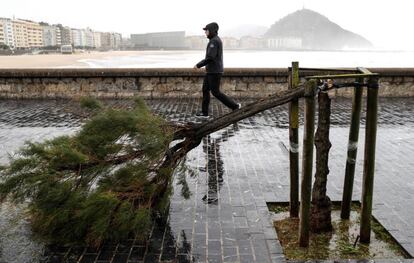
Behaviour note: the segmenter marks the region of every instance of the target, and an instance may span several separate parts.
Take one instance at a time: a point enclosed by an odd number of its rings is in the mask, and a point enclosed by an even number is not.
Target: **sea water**
[[[292,61],[299,61],[301,67],[358,67],[414,67],[414,51],[257,51],[235,50],[224,50],[224,64],[225,68],[281,68],[290,66]],[[190,51],[137,51],[128,55],[122,55],[122,52],[114,56],[108,53],[108,56],[100,59],[84,59],[79,61],[92,68],[191,68],[204,57],[204,50],[192,50]]]

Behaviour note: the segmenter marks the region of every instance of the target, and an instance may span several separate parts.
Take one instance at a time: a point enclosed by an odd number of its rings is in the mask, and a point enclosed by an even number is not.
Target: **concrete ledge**
[[[375,73],[379,73],[381,77],[414,77],[414,68],[368,68],[371,72]]]
[[[204,75],[203,71],[196,71],[191,68],[106,68],[102,69],[98,68],[64,68],[60,69],[56,68],[33,69],[0,69],[0,78],[38,78],[40,77],[45,78],[49,77],[53,78],[62,77],[195,77]],[[288,76],[288,68],[230,68],[225,69],[224,76]],[[378,73],[382,76],[399,77],[414,77],[414,68],[369,68],[370,71]],[[301,77],[324,73],[329,73],[334,74],[339,72],[336,70],[331,72],[328,68],[322,71],[308,70],[300,72]],[[352,68],[344,68],[343,74],[347,70],[355,70]]]
[[[0,69],[0,78],[29,78],[40,77],[44,78],[51,77],[49,78],[72,77],[201,77],[205,74],[203,70],[197,71],[191,68],[107,68],[103,69],[97,68],[84,68],[74,69],[66,68],[60,69],[52,68],[48,69]],[[232,68],[230,69],[226,69],[224,75],[227,76],[287,76],[288,72],[287,68]]]
[[[201,91],[203,80],[204,72],[186,68],[176,68],[172,69],[160,68],[131,69],[119,68],[91,69],[87,68],[77,69],[0,69],[0,98],[71,98],[85,96],[91,96],[103,98],[125,98],[135,96],[147,98],[177,98],[182,97],[197,98],[202,96]],[[221,90],[229,96],[243,98],[260,98],[287,89],[288,83],[288,68],[230,68],[225,70],[221,84]],[[414,68],[372,68],[369,70],[380,74],[380,96],[389,97],[401,97],[414,96]],[[301,77],[314,75],[337,74],[355,72],[357,68],[344,68],[342,69],[323,69],[322,71],[314,69],[303,69],[300,73]],[[335,91],[335,96],[351,97],[354,89],[341,89]]]

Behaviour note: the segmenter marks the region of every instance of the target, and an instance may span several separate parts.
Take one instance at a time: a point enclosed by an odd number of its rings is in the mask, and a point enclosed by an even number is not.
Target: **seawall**
[[[84,96],[92,96],[100,98],[125,98],[135,96],[146,98],[172,98],[187,97],[196,98],[202,96],[201,90],[204,73],[190,69],[1,69],[0,74],[0,98],[19,98],[23,99],[40,98],[74,98]],[[222,79],[221,90],[232,97],[245,98],[255,98],[264,97],[281,90],[288,89],[288,68],[232,68],[225,71]],[[379,95],[383,97],[409,97],[414,96],[414,68],[370,68],[371,72],[380,73],[380,88]],[[337,72],[308,70],[300,73],[301,77],[315,75],[333,74]],[[335,96],[348,97],[352,96],[352,89],[342,89],[336,91]]]

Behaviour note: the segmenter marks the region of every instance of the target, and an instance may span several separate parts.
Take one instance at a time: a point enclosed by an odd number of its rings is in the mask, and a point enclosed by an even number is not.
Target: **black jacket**
[[[211,37],[206,49],[206,54],[205,58],[196,65],[199,68],[206,66],[206,72],[212,74],[223,73],[223,48],[221,39],[215,33],[215,35]]]

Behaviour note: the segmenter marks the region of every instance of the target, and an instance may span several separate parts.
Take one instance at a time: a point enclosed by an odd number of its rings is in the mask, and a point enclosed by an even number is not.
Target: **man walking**
[[[218,31],[219,27],[217,23],[214,22],[207,25],[202,29],[205,31],[206,37],[210,40],[207,46],[205,59],[204,59],[195,65],[194,68],[195,69],[201,68],[205,66],[206,74],[204,80],[202,89],[203,93],[202,107],[202,111],[196,114],[196,116],[203,117],[208,117],[208,112],[210,100],[210,92],[219,100],[225,105],[229,108],[233,110],[239,109],[241,105],[235,102],[230,98],[224,94],[220,92],[220,83],[223,72],[223,53],[222,42],[218,35]]]

